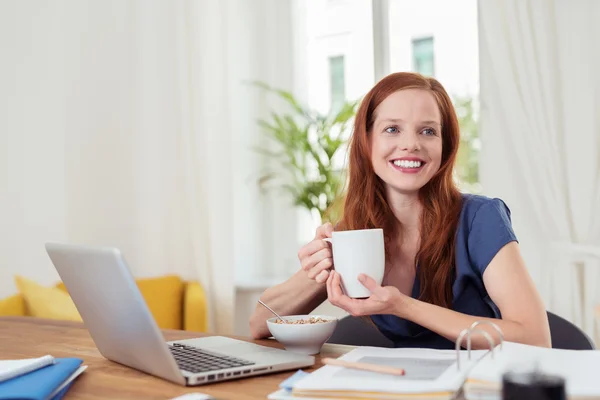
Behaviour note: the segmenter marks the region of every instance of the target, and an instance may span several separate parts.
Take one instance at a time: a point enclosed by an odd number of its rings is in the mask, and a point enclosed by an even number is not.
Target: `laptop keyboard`
[[[195,347],[175,343],[169,345],[170,350],[174,357],[180,369],[193,373],[199,373],[219,370],[252,365],[256,364],[250,361],[211,352]]]

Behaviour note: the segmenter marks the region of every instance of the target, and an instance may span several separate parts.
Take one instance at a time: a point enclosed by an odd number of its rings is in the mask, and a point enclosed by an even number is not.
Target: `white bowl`
[[[276,323],[277,317],[271,318],[267,320],[267,325],[274,338],[284,346],[286,350],[297,353],[309,355],[313,355],[319,353],[323,345],[332,335],[337,324],[338,318],[330,316],[316,315],[295,315],[291,316],[281,316],[288,321],[305,320],[312,318],[320,318],[328,322],[322,322],[310,324],[284,323]]]

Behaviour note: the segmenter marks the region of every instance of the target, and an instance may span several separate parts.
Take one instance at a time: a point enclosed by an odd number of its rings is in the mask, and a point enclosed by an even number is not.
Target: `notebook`
[[[0,382],[2,382],[27,373],[46,366],[54,363],[54,357],[47,355],[42,357],[14,360],[0,360]]]
[[[66,390],[73,380],[83,372],[86,367],[81,365],[83,360],[76,358],[55,358],[54,363],[25,374],[0,383],[0,399],[5,400],[58,400],[65,394]]]
[[[87,369],[87,365],[82,365],[74,372],[57,388],[53,392],[49,397],[52,400],[61,400],[68,391],[71,386],[76,378],[83,372]]]
[[[293,383],[291,393],[280,390],[276,396],[274,392],[271,399],[300,398],[330,399],[335,398],[365,398],[386,400],[412,398],[418,396],[419,399],[451,399],[461,388],[471,368],[490,351],[486,350],[469,351],[440,350],[428,349],[359,347],[340,357],[342,360],[404,368],[405,376],[396,376],[327,365],[305,376]],[[460,358],[460,369],[457,363],[457,357]]]

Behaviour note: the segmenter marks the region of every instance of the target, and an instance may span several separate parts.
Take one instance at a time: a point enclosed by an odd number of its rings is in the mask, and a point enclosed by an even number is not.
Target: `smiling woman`
[[[298,255],[303,268],[285,282],[266,291],[261,298],[282,315],[307,314],[326,299],[355,316],[368,316],[380,331],[400,347],[452,348],[461,331],[477,321],[493,321],[503,330],[505,340],[550,347],[549,328],[545,308],[522,260],[515,233],[512,228],[509,209],[502,200],[460,193],[453,179],[453,172],[460,136],[456,114],[448,94],[437,80],[412,73],[394,73],[383,79],[365,96],[358,111],[350,144],[349,177],[342,217],[335,230],[349,230],[382,228],[385,235],[386,266],[382,285],[378,285],[372,277],[361,275],[358,279],[372,294],[366,299],[350,298],[343,293],[340,275],[336,271],[329,245],[324,239],[332,235],[333,227],[327,223],[318,229],[314,240],[302,247]],[[254,337],[268,336],[265,321],[269,315],[258,307],[249,323]],[[483,337],[476,337],[474,347],[488,346]],[[496,334],[493,328],[483,327],[492,336]]]
[[[424,284],[421,296],[423,300],[447,307],[451,304],[450,275],[455,256],[455,248],[445,245],[453,241],[461,209],[462,198],[453,181],[452,174],[459,143],[458,122],[450,99],[441,85],[434,79],[411,73],[399,73],[390,75],[381,81],[367,94],[357,115],[350,147],[349,184],[345,201],[343,217],[337,228],[343,230],[382,227],[386,235],[386,258],[389,264],[395,262],[401,264],[396,268],[388,268],[388,277],[403,289],[406,294],[410,294],[416,270],[415,260],[418,252],[421,280]],[[414,165],[416,160],[420,161],[420,168],[410,169],[395,164]]]

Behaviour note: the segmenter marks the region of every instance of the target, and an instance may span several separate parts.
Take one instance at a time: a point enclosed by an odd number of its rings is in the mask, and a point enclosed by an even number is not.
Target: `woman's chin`
[[[424,184],[421,185],[413,183],[411,184],[404,183],[402,184],[395,183],[387,185],[389,189],[393,192],[405,196],[417,196],[420,190],[424,185]]]
[[[413,196],[418,194],[418,193],[433,177],[430,171],[424,170],[416,174],[406,174],[395,171],[391,174],[388,173],[391,171],[386,171],[380,175],[387,188],[388,193],[391,192],[407,196]]]

